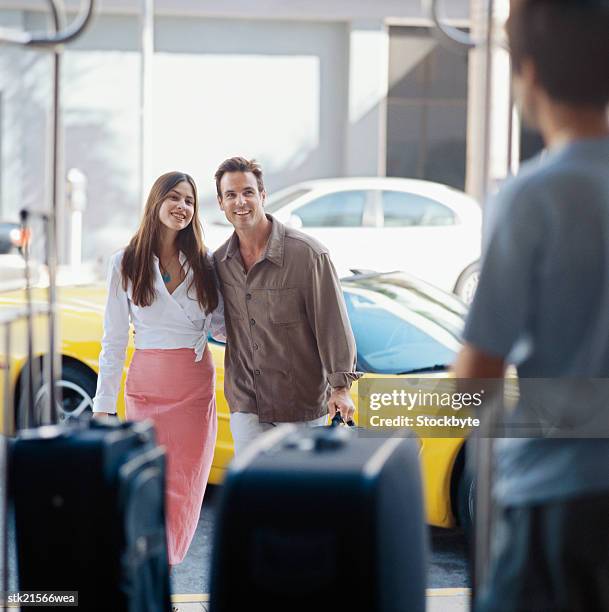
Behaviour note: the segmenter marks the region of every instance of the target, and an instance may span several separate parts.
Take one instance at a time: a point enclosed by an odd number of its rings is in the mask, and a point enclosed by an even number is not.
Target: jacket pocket
[[[269,316],[271,322],[278,325],[288,325],[298,323],[304,319],[304,305],[300,297],[298,289],[282,289],[274,290],[268,290]]]

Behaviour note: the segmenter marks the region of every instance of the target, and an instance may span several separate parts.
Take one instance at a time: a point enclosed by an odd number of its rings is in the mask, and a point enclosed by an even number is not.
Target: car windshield
[[[276,195],[270,197],[268,202],[265,206],[266,211],[269,213],[273,213],[281,208],[311,191],[309,188],[300,188],[298,189],[292,189],[279,191]]]
[[[453,362],[460,347],[460,338],[466,308],[460,301],[443,292],[403,274],[391,274],[366,276],[343,282],[346,306],[357,343],[359,368],[367,372],[386,374],[399,374],[408,372],[442,370]]]

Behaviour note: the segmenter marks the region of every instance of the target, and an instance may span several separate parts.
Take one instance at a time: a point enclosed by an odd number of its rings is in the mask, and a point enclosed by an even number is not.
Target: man
[[[609,3],[602,0],[513,0],[508,28],[517,97],[525,120],[540,130],[547,148],[546,156],[523,165],[519,176],[505,186],[491,207],[479,287],[466,324],[465,343],[454,368],[459,378],[502,378],[507,362],[516,364],[521,379],[556,379],[557,384],[580,378],[585,392],[595,379],[609,378],[609,120]],[[596,406],[598,429],[594,438],[566,437],[563,423],[576,422],[579,412],[588,409],[570,386],[571,394],[558,403],[569,406],[570,414],[552,414],[553,404],[546,402],[544,417],[559,435],[554,439],[514,438],[497,441],[495,494],[500,510],[492,554],[489,585],[482,591],[478,610],[609,610],[609,396]],[[535,382],[523,380],[523,384],[533,387]]]
[[[349,393],[350,384],[360,376],[354,369],[356,359],[355,344],[339,282],[327,250],[314,239],[303,233],[285,226],[264,211],[266,197],[261,167],[256,161],[235,157],[223,161],[215,175],[218,203],[235,230],[230,239],[215,252],[215,259],[224,297],[227,334],[224,389],[231,412],[231,429],[237,454],[257,436],[279,423],[292,422],[313,426],[322,425],[339,410],[344,420],[352,419],[355,409]]]

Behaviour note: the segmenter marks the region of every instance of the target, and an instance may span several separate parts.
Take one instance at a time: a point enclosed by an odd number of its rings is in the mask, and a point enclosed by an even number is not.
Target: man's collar
[[[271,232],[268,239],[263,259],[267,259],[276,265],[283,266],[284,250],[285,226],[270,215],[266,214],[267,219],[271,222]],[[237,252],[239,248],[239,240],[236,232],[232,233],[227,249],[222,261],[232,258]]]
[[[235,255],[238,250],[239,246],[239,241],[237,235],[234,230],[229,241],[227,249],[225,254],[221,261],[225,261],[231,258]]]
[[[267,213],[267,218],[272,223],[271,232],[268,241],[264,257],[273,263],[278,266],[283,267],[285,230],[285,226]]]

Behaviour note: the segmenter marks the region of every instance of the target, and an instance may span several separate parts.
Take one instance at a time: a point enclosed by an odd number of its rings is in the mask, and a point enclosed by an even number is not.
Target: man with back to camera
[[[480,283],[464,331],[465,344],[454,367],[458,378],[502,378],[507,362],[516,364],[521,379],[555,379],[558,386],[576,379],[607,379],[609,375],[609,4],[606,0],[513,0],[507,27],[513,66],[515,91],[525,120],[540,130],[546,144],[547,155],[524,164],[518,176],[505,185],[489,209],[491,222],[487,226]],[[609,397],[595,405],[598,427],[595,437],[515,438],[497,441],[495,497],[501,512],[493,544],[489,583],[480,594],[477,610],[609,610]],[[576,392],[563,400],[573,418],[587,409]]]
[[[217,196],[220,207],[235,230],[230,239],[214,253],[224,297],[227,335],[224,390],[231,410],[231,430],[237,454],[259,435],[279,423],[292,422],[312,426],[324,425],[338,410],[346,422],[356,412],[349,391],[352,382],[361,375],[355,371],[356,350],[340,284],[326,248],[310,236],[282,224],[264,211],[266,196],[261,167],[255,160],[233,157],[224,161],[215,173]]]

